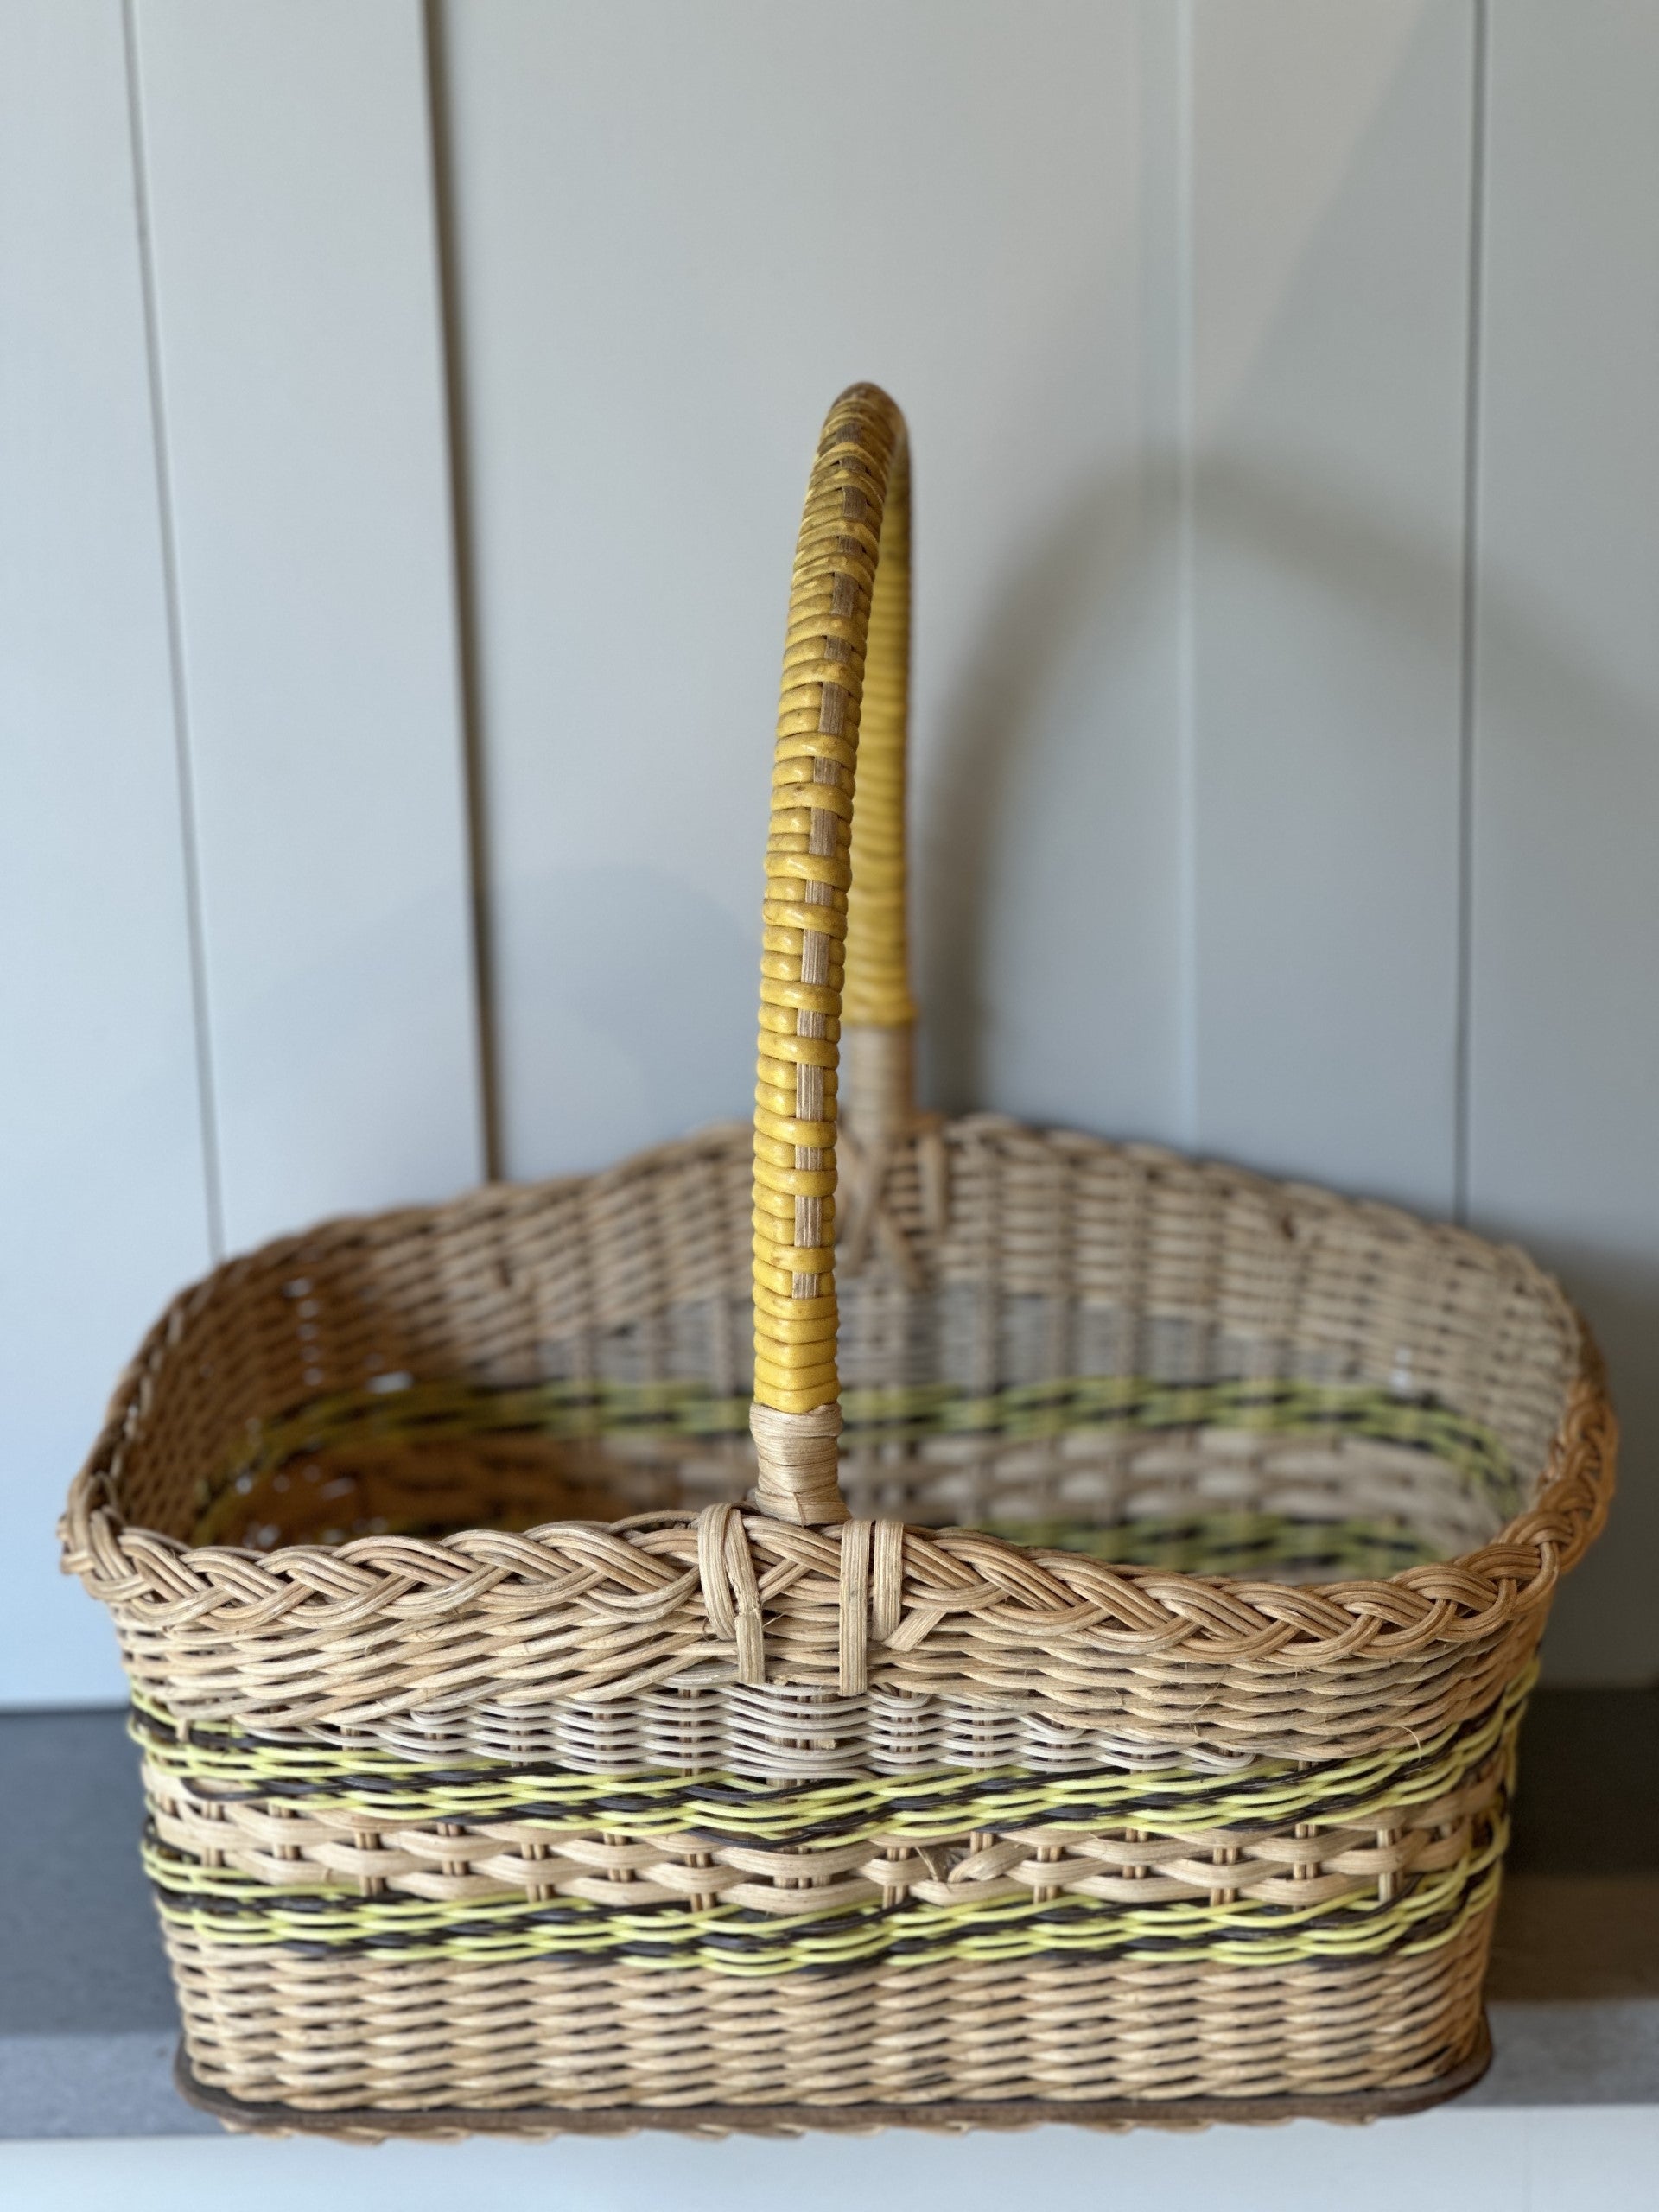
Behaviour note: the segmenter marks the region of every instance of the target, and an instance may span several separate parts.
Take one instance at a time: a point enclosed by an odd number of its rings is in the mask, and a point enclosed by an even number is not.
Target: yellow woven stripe
[[[1502,1440],[1486,1425],[1433,1402],[1360,1386],[1274,1378],[1225,1378],[1191,1384],[1137,1376],[1063,1376],[975,1394],[950,1382],[847,1389],[842,1404],[849,1438],[872,1443],[935,1433],[1034,1439],[1112,1425],[1159,1432],[1219,1427],[1276,1435],[1330,1428],[1417,1448],[1456,1467],[1471,1493],[1500,1496],[1507,1513],[1518,1510],[1521,1492]],[[316,1398],[260,1426],[254,1450],[219,1479],[234,1483],[340,1445],[503,1433],[540,1433],[560,1439],[596,1437],[620,1431],[643,1437],[711,1438],[743,1433],[747,1399],[715,1396],[702,1382],[669,1379],[637,1382],[556,1379],[518,1386],[489,1387],[449,1378],[391,1389],[346,1392]],[[799,1312],[804,1301],[774,1301],[785,1320]],[[810,1310],[791,1326],[810,1329]]]
[[[472,1789],[458,1775],[406,1776],[410,1789],[377,1787],[366,1774],[315,1801],[334,1827],[360,1808],[365,1827],[381,1831],[416,1815],[478,1827],[505,1811],[556,1828],[569,1821],[569,1783],[590,1797],[588,1818],[611,1844],[696,1828],[715,1849],[746,1808],[753,1817],[735,1832],[790,1852],[859,1847],[880,1835],[957,1840],[982,1819],[991,1833],[1037,1822],[1056,1834],[1123,1831],[1143,1841],[1200,1834],[1254,1836],[1406,1827],[1414,1809],[1455,1803],[1459,1789],[1484,1772],[1484,1807],[1455,1865],[1408,1878],[1393,1897],[1370,1888],[1300,1905],[1252,1895],[1160,1897],[1136,1904],[1076,1891],[1010,1897],[1005,1889],[874,1904],[825,1901],[810,1914],[779,1918],[730,1903],[682,1903],[543,1892],[445,1899],[360,1895],[344,1876],[294,1866],[277,1889],[265,1872],[205,1859],[151,1834],[144,1855],[164,1917],[213,1943],[485,1959],[610,1956],[652,1966],[702,1965],[728,1974],[762,1975],[885,1960],[1015,1958],[1058,1952],[1172,1955],[1268,1965],[1432,1948],[1492,1900],[1507,1836],[1507,1801],[1529,1677],[1514,1682],[1497,1707],[1421,1753],[1229,1776],[1009,1777],[1013,1789],[992,1789],[997,1777],[935,1776],[931,1794],[897,1778],[769,1791],[658,1778],[646,1777],[486,1773]],[[291,1783],[279,1793],[290,1819],[307,1808]],[[289,1761],[308,1746],[267,1746],[267,1756]],[[178,1747],[200,1776],[202,1745]],[[209,1792],[232,1780],[221,1765]],[[527,1806],[518,1786],[541,1789]]]
[[[880,1956],[896,1967],[953,1959],[1011,1959],[1058,1952],[1108,1954],[1147,1948],[1148,1955],[1268,1966],[1429,1950],[1448,1941],[1495,1899],[1509,1828],[1502,1812],[1460,1862],[1385,1904],[1370,1896],[1295,1910],[1255,1903],[1168,1903],[1138,1910],[1093,1898],[944,1906],[918,1903],[849,1910],[817,1923],[771,1921],[726,1909],[664,1907],[622,1912],[570,1898],[551,1906],[515,1900],[452,1904],[367,1899],[289,1900],[228,1871],[179,1865],[153,1846],[145,1859],[163,1919],[215,1944],[340,1951],[369,1945],[381,1956],[495,1959],[624,1956],[631,1964],[666,1968],[696,1965],[735,1976],[755,1976],[854,1965]]]
[[[916,1012],[909,986],[906,899],[906,810],[907,721],[911,615],[909,448],[902,445],[894,461],[871,609],[858,749],[856,845],[852,883],[849,890],[842,1015],[847,1022],[895,1027],[913,1022]]]
[[[1485,1426],[1432,1402],[1351,1386],[1255,1379],[1180,1385],[1144,1377],[1064,1377],[977,1395],[951,1383],[846,1391],[842,1402],[847,1436],[855,1447],[944,1435],[982,1435],[1010,1441],[1117,1426],[1153,1432],[1210,1427],[1327,1436],[1333,1433],[1406,1446],[1445,1463],[1465,1494],[1488,1501],[1498,1522],[1520,1510],[1522,1491],[1502,1441]],[[702,1383],[669,1381],[621,1384],[593,1378],[494,1389],[454,1379],[320,1397],[263,1425],[243,1460],[227,1465],[207,1487],[208,1502],[191,1535],[192,1543],[245,1542],[249,1499],[291,1461],[305,1462],[304,1484],[330,1453],[395,1452],[404,1439],[423,1446],[501,1434],[583,1440],[618,1433],[668,1442],[739,1437],[747,1427],[747,1397],[716,1397]],[[1213,1516],[1179,1548],[1154,1522],[1123,1523],[1102,1530],[1055,1522],[1014,1540],[1086,1550],[1128,1562],[1204,1571],[1208,1536],[1227,1535]],[[1351,1528],[1355,1575],[1396,1570],[1364,1561],[1364,1529]],[[810,1329],[790,1300],[777,1300],[779,1327]],[[1405,1531],[1376,1526],[1377,1543],[1396,1544]],[[397,1529],[428,1526],[414,1510]],[[1287,1545],[1300,1523],[1281,1517]],[[351,1533],[351,1513],[345,1512],[337,1535]]]
[[[1389,1816],[1446,1795],[1516,1732],[1536,1672],[1535,1665],[1510,1684],[1502,1701],[1476,1724],[1448,1728],[1429,1741],[1318,1767],[1265,1759],[1243,1775],[1198,1771],[971,1774],[952,1770],[787,1787],[721,1776],[687,1777],[643,1772],[613,1776],[516,1769],[479,1762],[470,1776],[452,1761],[431,1769],[378,1751],[285,1743],[200,1731],[168,1740],[168,1718],[152,1706],[132,1730],[150,1765],[232,1796],[261,1795],[276,1786],[292,1813],[362,1811],[367,1824],[484,1821],[520,1815],[529,1807],[552,1822],[573,1825],[584,1820],[631,1839],[694,1832],[745,1836],[759,1843],[792,1841],[805,1833],[847,1842],[893,1834],[924,1842],[975,1828],[1045,1827],[1089,1833],[1121,1824],[1156,1838],[1178,1838],[1225,1827],[1280,1829],[1306,1818],[1329,1826],[1389,1827]]]
[[[1501,1439],[1486,1425],[1434,1402],[1361,1386],[1253,1378],[1184,1383],[1134,1376],[1063,1376],[975,1394],[950,1382],[847,1389],[842,1404],[849,1438],[871,1443],[938,1433],[1035,1439],[1116,1424],[1154,1431],[1223,1427],[1282,1436],[1300,1428],[1344,1428],[1361,1437],[1414,1446],[1456,1466],[1471,1492],[1502,1497],[1506,1513],[1518,1510],[1521,1491]],[[668,1379],[623,1383],[594,1377],[492,1388],[454,1378],[319,1397],[261,1425],[253,1452],[219,1480],[236,1482],[338,1445],[516,1432],[584,1439],[623,1431],[639,1436],[710,1438],[743,1433],[747,1399],[715,1396],[702,1382]],[[806,1333],[816,1319],[807,1301],[775,1300],[778,1317]]]
[[[850,831],[872,600],[887,503],[905,432],[897,408],[873,386],[854,386],[830,410],[811,472],[797,550],[780,691],[765,894],[754,1126],[755,1400],[780,1413],[803,1413],[835,1403],[837,1394],[833,1266],[836,1068],[850,874]],[[811,1312],[797,1317],[777,1308],[807,1300]]]

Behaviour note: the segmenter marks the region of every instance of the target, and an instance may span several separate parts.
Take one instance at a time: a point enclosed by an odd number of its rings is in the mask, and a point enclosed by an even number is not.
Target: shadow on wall
[[[1002,1016],[989,967],[1007,920],[993,892],[1031,781],[1084,771],[1071,810],[1096,816],[1112,785],[1100,761],[1101,697],[1072,721],[1093,757],[1086,762],[1057,760],[1048,707],[1056,671],[1085,651],[1161,655],[1163,747],[1168,747],[1179,632],[1169,613],[1177,571],[1173,470],[1089,485],[1017,569],[947,700],[942,744],[919,778],[917,933],[932,1096],[956,1111],[1007,1088],[1001,1067],[990,1084],[988,1039]],[[1566,975],[1541,975],[1523,1044],[1483,1026],[1478,989],[1471,1012],[1475,1121],[1471,1226],[1519,1241],[1560,1274],[1605,1349],[1624,1433],[1624,1480],[1613,1541],[1601,1545],[1563,1591],[1550,1643],[1556,1680],[1648,1680],[1659,1670],[1649,1594],[1659,1574],[1659,1491],[1643,1479],[1659,1449],[1659,1380],[1650,1353],[1659,1336],[1659,1268],[1648,1218],[1611,1204],[1605,1157],[1640,1159],[1634,1077],[1611,1058],[1579,1071],[1590,1098],[1557,1133],[1548,1118],[1567,1081],[1533,1087],[1525,1070],[1570,1048],[1558,1032],[1608,957],[1593,929],[1561,908]],[[1203,543],[1238,551],[1356,607],[1403,652],[1444,648],[1449,610],[1461,606],[1463,575],[1440,550],[1378,520],[1374,502],[1328,484],[1310,493],[1260,468],[1220,461],[1202,462],[1195,486]],[[1651,753],[1650,715],[1526,604],[1482,577],[1479,671],[1487,713],[1525,702],[1505,722],[1512,753],[1541,726],[1562,757],[1523,762],[1523,771],[1586,817],[1558,831],[1579,855],[1597,849],[1596,810],[1628,806]],[[1489,944],[1505,926],[1505,902],[1570,899],[1570,886],[1548,874],[1549,830],[1515,818],[1484,794],[1493,845],[1490,882],[1477,880],[1478,925]],[[1092,1008],[1101,950],[1084,883],[1077,929],[1058,928],[1067,968],[1052,989],[1051,1005]],[[1059,1070],[1032,1116],[1076,1120],[1082,1102],[1100,1096],[1075,1036],[1057,1045]],[[1484,1185],[1514,1194],[1537,1175],[1537,1202],[1482,1203]],[[1595,1016],[1611,1053],[1622,1030],[1616,998]],[[1332,739],[1343,741],[1341,702],[1332,700]],[[1146,734],[1121,729],[1105,741],[1114,749]],[[1052,892],[1045,892],[1045,927],[1056,927]],[[1154,873],[1173,874],[1173,845]],[[1171,957],[1148,972],[1173,977]]]
[[[1043,788],[1071,782],[1075,766],[1085,779],[1080,796],[1101,828],[1109,828],[1111,764],[1057,759],[1050,706],[1059,674],[1084,659],[1101,683],[1133,656],[1164,643],[1166,690],[1173,677],[1173,638],[1159,622],[1159,582],[1173,583],[1174,531],[1156,518],[1176,489],[1171,476],[1101,480],[1082,489],[1012,577],[944,704],[941,753],[918,772],[912,810],[918,887],[914,921],[930,1096],[950,1112],[969,1111],[991,1096],[989,1033],[995,1014],[990,949],[1009,920],[995,893],[1012,821]],[[1058,940],[1077,944],[1055,912],[1052,876],[1043,885],[1044,918]],[[1070,726],[1085,744],[1102,726],[1098,697]],[[1082,1067],[1073,1071],[1074,1099],[1101,1095]],[[1106,739],[1107,752],[1128,748],[1122,728]],[[1159,966],[1175,982],[1173,943]],[[1173,804],[1166,810],[1169,831],[1179,834]],[[1103,925],[1097,911],[1092,918],[1098,954]],[[1162,918],[1176,926],[1173,903]],[[1085,918],[1092,887],[1083,886]]]

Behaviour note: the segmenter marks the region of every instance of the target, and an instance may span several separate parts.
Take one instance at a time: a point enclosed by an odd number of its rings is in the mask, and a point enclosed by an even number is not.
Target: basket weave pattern
[[[938,1360],[953,1292],[990,1344],[969,1349],[1001,1375],[1033,1344],[1032,1384],[1147,1364],[1173,1348],[1179,1380],[1204,1370],[1388,1389],[1402,1376],[1495,1433],[1534,1501],[1457,1560],[1327,1587],[1147,1573],[1062,1550],[1032,1551],[976,1528],[914,1525],[961,1503],[992,1521],[1114,1516],[1153,1484],[1060,1408],[1051,1436],[849,1437],[846,1491],[883,1518],[808,1529],[732,1507],[755,1475],[747,1439],[634,1440],[610,1480],[633,1484],[654,1525],[358,1537],[333,1548],[192,1548],[207,1468],[225,1480],[259,1413],[402,1376],[554,1372],[603,1357],[633,1387],[683,1380],[710,1339],[740,1342],[715,1238],[681,1231],[704,1274],[667,1282],[624,1269],[593,1325],[560,1331],[553,1290],[575,1306],[620,1218],[643,1245],[733,1182],[738,1141],[716,1134],[591,1183],[485,1194],[441,1209],[332,1226],[233,1263],[176,1304],[143,1351],[67,1516],[68,1561],[115,1613],[130,1676],[180,1717],[257,1716],[263,1726],[377,1727],[400,1715],[632,1694],[710,1666],[740,1681],[962,1696],[1079,1728],[1119,1723],[1141,1741],[1318,1758],[1427,1730],[1483,1707],[1530,1656],[1556,1581],[1599,1528],[1611,1471],[1611,1423],[1592,1353],[1560,1293],[1521,1256],[1394,1213],[1100,1142],[969,1122],[943,1131],[952,1213],[931,1294],[880,1280],[854,1286],[849,1334],[861,1380],[916,1337],[902,1317],[925,1307]],[[1432,1452],[1350,1446],[1334,1487],[1406,1520],[1475,1513]],[[1041,1292],[1020,1282],[1036,1198],[1076,1192]],[[717,1403],[747,1379],[736,1354],[710,1385]],[[702,1516],[673,1509],[688,1491],[716,1494]],[[1308,1440],[1292,1479],[1306,1507]],[[758,1640],[739,1648],[745,1609]]]
[[[1559,1289],[1522,1255],[1384,1208],[1077,1135],[914,1111],[904,923],[904,759],[910,486],[902,421],[883,396],[859,386],[831,411],[807,499],[788,629],[768,855],[755,1129],[711,1129],[596,1175],[323,1226],[231,1263],[174,1302],[130,1369],[63,1522],[65,1561],[115,1618],[146,1758],[147,1845],[199,2091],[251,2126],[557,2125],[668,2114],[690,2129],[1045,2116],[1058,2103],[1103,2124],[1205,2100],[1416,2099],[1471,2076],[1524,1693],[1555,1583],[1600,1529],[1612,1485],[1613,1430],[1595,1350]]]
[[[1497,1710],[1420,1752],[1319,1765],[1256,1762],[1221,1789],[1208,1777],[1088,1774],[1060,1780],[1007,1773],[738,1789],[728,1779],[588,1778],[528,1768],[470,1774],[316,1755],[149,1720],[149,1866],[166,1925],[228,1950],[325,1943],[336,1957],[391,1950],[414,1970],[448,1958],[610,1960],[656,1971],[693,1965],[747,1978],[931,1960],[1132,1955],[1138,1948],[1247,1966],[1302,1956],[1341,1960],[1433,1948],[1486,1918],[1495,1893],[1524,1683]]]
[[[1491,1916],[1428,1955],[1360,1962],[1335,1975],[1318,1961],[1248,1975],[1231,1967],[1151,1960],[922,1965],[757,1983],[707,1972],[532,1962],[505,1974],[486,1962],[445,1961],[414,1970],[382,1958],[236,1954],[169,1931],[168,1942],[196,2081],[251,2107],[276,2107],[264,2124],[319,2114],[338,2133],[391,2133],[407,2120],[501,2112],[519,2133],[558,2132],[562,2118],[543,2111],[555,2084],[562,2115],[597,2114],[624,2128],[653,2115],[691,2133],[799,2133],[802,2120],[778,2108],[810,2107],[816,2127],[870,2119],[938,2126],[971,2102],[976,2124],[1020,2124],[1053,2103],[1087,2123],[1108,2103],[1130,2100],[1172,2120],[1195,2098],[1223,2099],[1240,2120],[1266,2098],[1330,2099],[1431,2085],[1478,2039]]]

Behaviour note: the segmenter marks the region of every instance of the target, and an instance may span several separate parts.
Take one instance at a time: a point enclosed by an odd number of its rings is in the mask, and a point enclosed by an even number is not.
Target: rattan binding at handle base
[[[183,2100],[237,2133],[314,2134],[365,2143],[404,2136],[452,2140],[478,2133],[543,2139],[563,2134],[610,2137],[661,2131],[715,2139],[734,2134],[780,2138],[817,2133],[868,2134],[894,2127],[945,2134],[986,2129],[1012,2131],[1056,2124],[1113,2133],[1148,2126],[1185,2133],[1219,2124],[1274,2125],[1302,2118],[1355,2126],[1420,2113],[1465,2094],[1488,2073],[1493,2055],[1489,2025],[1483,2010],[1477,2047],[1456,2068],[1432,2081],[1408,2087],[1326,2095],[1074,2101],[953,2101],[907,2104],[614,2107],[587,2109],[536,2107],[410,2110],[310,2110],[285,2105],[250,2103],[198,2081],[181,2043],[175,2057],[175,2082]]]
[[[855,385],[830,410],[811,471],[796,555],[781,685],[767,852],[754,1131],[753,1208],[754,1401],[752,1422],[760,1471],[753,1502],[772,1516],[811,1526],[848,1518],[837,1484],[839,1413],[834,1263],[838,1075],[842,1012],[860,1027],[861,1135],[884,1143],[909,1116],[912,1021],[905,921],[905,763],[909,618],[909,471],[906,427],[896,404],[874,385]],[[851,862],[855,773],[860,784],[857,893]]]

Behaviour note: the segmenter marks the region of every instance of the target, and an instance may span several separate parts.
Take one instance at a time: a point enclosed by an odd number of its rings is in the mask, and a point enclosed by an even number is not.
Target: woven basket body
[[[145,1847],[180,1993],[192,2091],[240,2124],[337,2130],[932,2124],[1407,2109],[1473,2077],[1519,1717],[1554,1581],[1599,1528],[1611,1484],[1612,1430],[1593,1351],[1560,1292],[1520,1254],[1375,1205],[986,1116],[943,1124],[911,1110],[902,960],[902,747],[873,746],[881,715],[902,734],[902,632],[884,705],[870,576],[903,572],[880,508],[899,437],[891,404],[861,389],[831,414],[798,560],[769,880],[759,1131],[715,1129],[600,1175],[327,1226],[226,1266],[174,1304],[130,1370],[65,1520],[66,1560],[112,1609],[131,1681],[150,1818]],[[840,1027],[845,842],[861,694],[867,746],[845,1009],[882,1015]],[[849,1125],[834,1150],[836,1051],[849,1065]],[[815,978],[814,918],[832,950]]]

